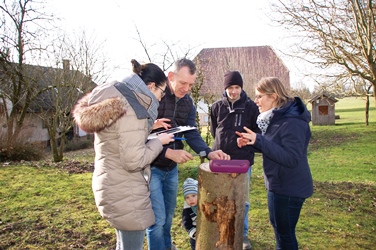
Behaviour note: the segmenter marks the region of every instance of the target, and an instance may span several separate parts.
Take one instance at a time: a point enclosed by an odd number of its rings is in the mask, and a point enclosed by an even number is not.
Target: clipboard
[[[177,126],[179,127],[172,128],[165,130],[159,131],[151,134],[148,136],[148,140],[157,138],[158,135],[162,133],[174,134],[195,129],[196,129],[196,127],[190,126]]]

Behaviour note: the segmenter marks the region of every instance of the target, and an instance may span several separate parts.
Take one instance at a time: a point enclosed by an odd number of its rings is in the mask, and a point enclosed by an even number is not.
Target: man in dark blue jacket
[[[259,113],[258,108],[254,102],[247,96],[243,89],[243,80],[241,74],[237,71],[230,71],[225,74],[224,79],[224,92],[222,98],[212,105],[210,116],[211,121],[210,125],[212,137],[215,139],[213,149],[214,150],[220,149],[231,156],[231,159],[246,160],[250,161],[250,167],[248,173],[248,181],[247,185],[248,189],[251,176],[252,166],[254,162],[254,153],[251,146],[239,148],[237,145],[237,136],[235,131],[244,132],[243,127],[248,127],[255,131],[260,131],[256,123]],[[250,207],[249,198],[249,190],[248,190],[245,208],[243,240],[243,249],[251,249],[251,244],[248,238],[248,212]]]
[[[177,164],[181,164],[193,159],[193,155],[184,150],[184,145],[182,141],[177,140],[165,146],[162,152],[155,161],[151,165],[151,175],[150,186],[152,206],[156,219],[155,224],[147,229],[148,250],[157,250],[176,249],[171,240],[170,232],[175,209],[178,190],[178,171]],[[159,105],[157,124],[164,127],[174,128],[180,126],[191,126],[196,127],[195,116],[196,118],[196,109],[190,96],[189,93],[195,82],[196,78],[196,68],[194,63],[190,60],[184,58],[175,62],[174,66],[174,70],[168,73],[168,78],[169,82],[166,88],[166,92]],[[184,136],[188,145],[197,153],[204,152],[208,159],[223,159],[228,160],[231,158],[221,150],[212,151],[203,140],[197,129],[193,129],[176,135],[179,137]]]

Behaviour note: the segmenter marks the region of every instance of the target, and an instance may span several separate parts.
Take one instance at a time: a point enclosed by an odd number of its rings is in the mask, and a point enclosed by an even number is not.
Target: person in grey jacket
[[[140,65],[136,60],[132,60],[133,73],[122,81],[109,83],[98,86],[79,100],[72,112],[75,121],[80,128],[88,133],[94,133],[95,167],[92,179],[92,187],[94,194],[95,202],[100,214],[115,228],[117,237],[116,250],[142,250],[146,228],[154,224],[155,219],[150,198],[150,191],[149,182],[151,173],[150,164],[160,153],[164,145],[173,141],[173,135],[162,133],[155,139],[149,140],[147,139],[158,113],[159,100],[164,96],[167,79],[163,71],[156,65],[151,63]]]
[[[260,80],[256,88],[256,94],[255,103],[259,107],[260,115],[258,116],[257,123],[262,132],[261,134],[256,133],[248,128],[243,128],[248,132],[244,133],[235,132],[240,136],[238,139],[238,146],[242,147],[247,145],[251,145],[263,155],[263,168],[266,187],[268,191],[268,206],[270,222],[274,229],[277,250],[298,250],[298,244],[295,233],[295,229],[299,219],[300,214],[304,201],[313,194],[313,182],[308,162],[307,152],[311,133],[309,123],[311,120],[311,115],[304,104],[298,96],[294,98],[289,95],[280,80],[274,77],[268,77]]]

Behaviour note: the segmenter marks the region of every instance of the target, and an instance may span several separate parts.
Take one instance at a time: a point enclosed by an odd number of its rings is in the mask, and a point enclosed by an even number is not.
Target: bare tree
[[[36,2],[29,0],[2,1],[0,8],[1,37],[0,38],[0,90],[0,97],[6,111],[5,113],[7,130],[6,144],[9,148],[13,144],[21,132],[24,120],[30,105],[35,98],[46,89],[37,88],[38,76],[30,73],[26,64],[30,58],[38,57],[47,48],[42,46],[42,41],[45,37],[53,16],[46,14],[43,10],[43,2]]]
[[[290,93],[294,96],[299,96],[307,105],[308,100],[311,99],[312,95],[307,87],[303,82],[298,82],[300,83],[295,84],[295,86],[291,88]]]
[[[215,99],[215,95],[214,93],[209,91],[205,91],[202,87],[205,81],[205,77],[206,77],[202,69],[200,59],[199,61],[197,57],[194,61],[197,68],[197,75],[196,82],[194,86],[191,91],[191,96],[193,100],[195,106],[198,107],[199,102],[202,101],[207,106],[207,110],[203,112],[209,117],[210,116],[211,106],[214,103]],[[210,120],[209,118],[206,127],[205,141],[207,145],[211,145],[210,121]],[[198,127],[200,134],[202,133],[201,123],[199,114],[196,111],[196,123]]]
[[[53,52],[50,56],[51,67],[48,68],[52,71],[46,77],[45,82],[49,82],[50,90],[44,93],[39,96],[39,102],[41,106],[39,116],[43,120],[48,132],[53,158],[55,162],[62,161],[65,147],[68,135],[74,137],[73,128],[74,124],[70,113],[79,98],[82,94],[90,91],[96,86],[95,81],[103,82],[107,81],[108,76],[104,72],[108,72],[108,60],[106,56],[102,54],[104,42],[96,42],[95,36],[89,36],[83,31],[73,38],[66,37],[62,37],[52,46]],[[49,108],[42,108],[48,104]]]
[[[107,82],[110,76],[109,72],[113,72],[113,68],[110,68],[110,61],[105,51],[106,40],[97,40],[95,33],[89,34],[84,30],[79,30],[72,35],[63,37],[59,39],[62,48],[64,48],[64,51],[62,51],[62,58],[69,58],[71,65],[74,69],[79,71],[86,76],[91,78],[93,82],[99,84]]]
[[[205,76],[203,75],[199,64],[197,63],[200,63],[196,61],[195,63],[197,68],[196,73],[197,75],[195,83],[191,90],[191,96],[195,107],[198,107],[198,105],[202,97],[200,94],[200,90],[204,82],[204,80]],[[198,112],[196,112],[196,123],[198,127],[198,130],[201,135],[202,131],[200,124],[200,117]]]
[[[189,58],[190,56],[194,55],[197,46],[193,47],[185,44],[180,41],[168,41],[162,39],[156,42],[149,43],[142,37],[141,32],[135,24],[135,29],[137,34],[137,38],[134,38],[141,46],[146,57],[148,61],[156,64],[160,66],[163,71],[167,71],[173,64],[177,59],[185,57]]]
[[[357,92],[358,87],[348,87],[354,84],[353,78],[355,77],[363,80],[373,88],[373,94],[376,90],[376,58],[375,51],[376,25],[375,21],[376,9],[376,5],[375,1],[359,0],[279,0],[273,5],[271,14],[272,20],[284,27],[295,41],[299,41],[292,46],[293,50],[289,54],[304,61],[308,62],[320,70],[319,77],[315,77],[316,81],[324,88],[333,92],[340,92],[348,94],[365,94]],[[359,84],[364,85],[364,81],[357,81]]]

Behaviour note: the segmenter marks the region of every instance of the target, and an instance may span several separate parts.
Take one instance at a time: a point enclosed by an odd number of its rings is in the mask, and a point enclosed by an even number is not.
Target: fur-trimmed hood
[[[103,100],[99,102],[89,105],[89,98],[92,93],[87,93],[84,97],[80,99],[76,105],[73,110],[73,116],[76,123],[81,129],[87,133],[99,132],[105,128],[110,126],[120,118],[126,114],[126,108],[125,99],[120,97],[115,97]]]

